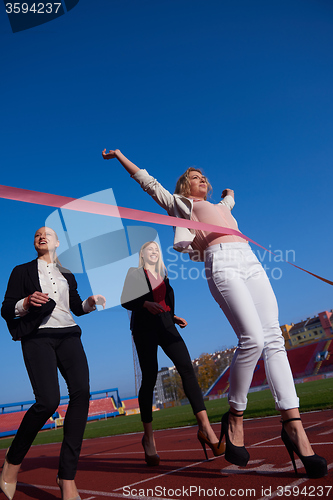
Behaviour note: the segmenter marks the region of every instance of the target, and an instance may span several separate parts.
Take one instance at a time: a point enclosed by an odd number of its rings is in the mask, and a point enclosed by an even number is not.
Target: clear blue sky
[[[164,213],[115,161],[102,161],[101,150],[117,148],[156,177],[172,192],[179,175],[191,164],[203,169],[214,188],[213,201],[218,202],[223,188],[235,189],[236,204],[233,212],[243,232],[266,247],[295,257],[296,264],[333,280],[332,247],[333,123],[333,3],[329,0],[134,0],[96,1],[80,0],[77,6],[60,18],[38,27],[13,34],[4,7],[0,7],[1,79],[1,184],[78,198],[109,190],[100,196],[114,197],[117,205]],[[182,332],[192,357],[236,344],[236,337],[211,296],[204,278],[193,279],[203,267],[177,258],[167,250],[172,243],[172,229],[155,226],[167,266],[180,276],[172,282],[176,295],[176,312],[190,323]],[[117,305],[77,319],[83,331],[83,340],[90,366],[92,391],[118,386],[121,398],[135,394],[131,339],[127,312]],[[295,322],[333,307],[333,288],[283,262],[275,262],[266,255],[264,261],[279,302],[281,324]],[[54,211],[47,207],[0,199],[2,229],[0,290],[3,298],[12,267],[35,258],[33,234]],[[4,322],[1,318],[0,378],[1,382],[0,403],[33,398],[24,366],[19,343],[12,342]],[[112,222],[95,221],[88,217],[72,221],[71,242],[107,232]],[[101,272],[96,279],[100,290],[112,294],[119,284]],[[92,277],[77,272],[80,295],[85,299],[91,292]],[[123,226],[111,226],[129,237],[140,224],[123,220]],[[110,247],[113,261],[130,257]],[[160,355],[160,366],[172,365],[164,355]]]

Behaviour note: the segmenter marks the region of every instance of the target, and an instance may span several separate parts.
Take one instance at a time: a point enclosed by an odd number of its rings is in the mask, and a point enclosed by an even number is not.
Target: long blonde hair
[[[200,173],[207,183],[207,195],[212,189],[212,187],[207,178],[202,172],[199,168],[189,167],[179,178],[177,181],[175,189],[174,194],[178,194],[182,195],[186,197],[190,196],[191,192],[190,186],[190,182],[189,173],[193,171],[196,171]],[[206,195],[205,200],[208,199]]]
[[[159,257],[157,262],[156,263],[155,268],[155,272],[158,273],[163,279],[167,274],[167,270],[164,264],[162,257],[161,250],[159,246],[156,242],[157,241],[149,241],[145,243],[144,243],[140,249],[139,256],[139,268],[142,267],[144,268],[145,262],[143,256],[143,250],[151,244],[155,244],[157,246],[159,253]]]

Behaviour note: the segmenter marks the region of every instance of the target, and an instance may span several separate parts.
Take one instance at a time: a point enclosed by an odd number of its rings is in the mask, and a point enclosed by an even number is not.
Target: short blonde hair
[[[156,241],[149,241],[145,243],[144,243],[140,249],[139,256],[139,266],[137,267],[144,267],[145,262],[143,256],[143,250],[149,246],[151,244],[155,244],[157,247],[159,251],[159,258],[155,266],[155,270],[160,276],[164,278],[166,276],[167,272],[167,271],[162,258],[161,250],[159,246]]]
[[[186,197],[190,196],[191,193],[190,188],[190,184],[189,173],[193,171],[197,171],[198,172],[202,175],[205,180],[207,184],[207,195],[212,189],[212,187],[207,178],[202,172],[199,168],[189,167],[179,178],[177,181],[175,189],[174,194],[178,194],[182,195]],[[205,200],[208,199],[206,195]]]

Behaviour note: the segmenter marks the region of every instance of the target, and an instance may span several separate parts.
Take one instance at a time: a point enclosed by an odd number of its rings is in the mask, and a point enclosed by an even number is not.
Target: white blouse
[[[60,328],[76,326],[75,322],[70,311],[69,298],[69,286],[67,281],[54,263],[48,263],[41,259],[37,259],[39,280],[42,292],[45,293],[57,303],[51,314],[44,318],[39,328]],[[15,310],[15,315],[21,317],[25,316],[30,311],[23,308],[23,303],[25,299],[24,298],[16,303]],[[87,298],[82,304],[83,311],[86,313],[90,312],[96,309],[96,306],[90,307]]]

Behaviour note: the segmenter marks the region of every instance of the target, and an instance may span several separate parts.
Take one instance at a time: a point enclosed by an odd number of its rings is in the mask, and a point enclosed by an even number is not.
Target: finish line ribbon
[[[94,214],[108,216],[137,221],[170,226],[184,227],[190,229],[198,229],[219,234],[236,235],[252,243],[275,256],[275,253],[267,249],[250,238],[236,230],[214,225],[191,220],[183,219],[167,215],[162,215],[144,211],[116,206],[88,200],[78,199],[57,195],[18,188],[0,185],[0,198],[53,207]],[[333,285],[333,282],[329,280],[304,269],[288,261],[283,261],[305,272],[326,283]]]

